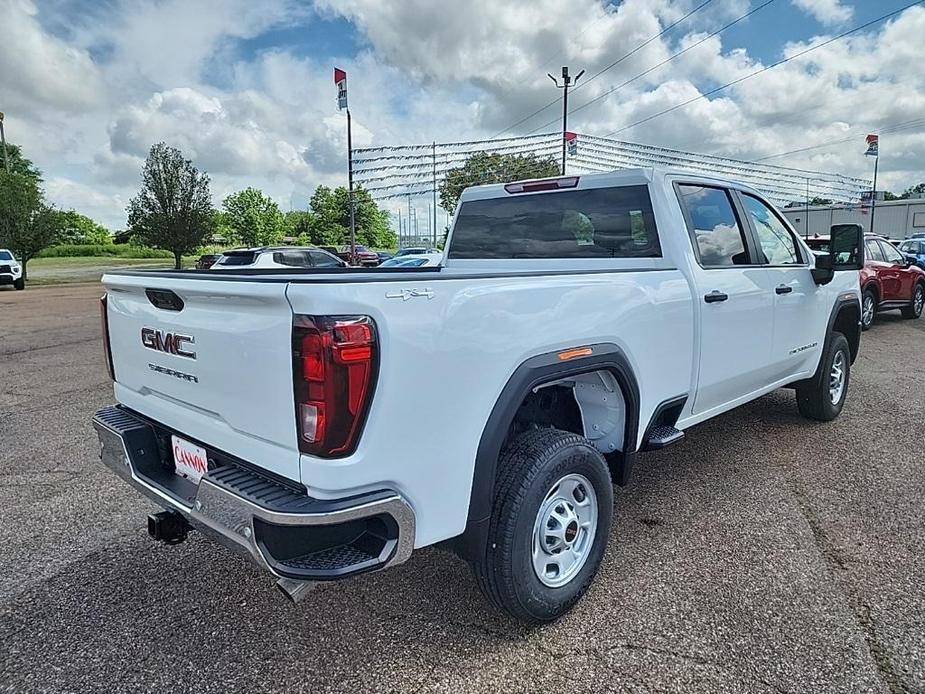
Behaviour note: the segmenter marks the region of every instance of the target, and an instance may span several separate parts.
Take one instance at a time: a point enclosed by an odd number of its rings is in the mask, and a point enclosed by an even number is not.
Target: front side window
[[[510,195],[500,198],[467,201],[461,205],[454,228],[448,253],[450,259],[624,258],[639,257],[661,257],[661,252],[652,207],[647,187],[643,185],[593,189],[553,191],[527,195]]]
[[[742,197],[746,211],[752,222],[756,231],[765,262],[771,265],[788,265],[801,264],[801,259],[797,249],[795,240],[789,230],[772,210],[760,200],[745,193]]]
[[[310,251],[309,254],[315,267],[337,267],[341,266],[340,260],[326,253],[318,251]]]
[[[726,267],[751,264],[746,248],[744,233],[735,213],[729,193],[725,189],[693,185],[679,185],[678,190],[682,207],[687,211],[701,264],[705,267]]]
[[[886,242],[880,241],[880,242],[886,262],[893,263],[901,263],[905,262],[904,256],[890,244]]]

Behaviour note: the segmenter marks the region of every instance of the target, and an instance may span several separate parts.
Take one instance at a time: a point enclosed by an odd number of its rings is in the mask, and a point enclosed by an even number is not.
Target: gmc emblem
[[[194,344],[196,339],[192,336],[170,333],[164,333],[158,330],[147,327],[141,328],[141,340],[143,345],[150,349],[191,359],[196,359],[196,352],[184,349],[185,344]]]

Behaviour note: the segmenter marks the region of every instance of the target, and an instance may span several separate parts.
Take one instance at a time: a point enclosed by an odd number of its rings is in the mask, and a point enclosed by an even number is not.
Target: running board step
[[[658,450],[684,439],[684,432],[672,426],[664,425],[659,425],[652,429],[643,445],[643,451],[650,451]]]

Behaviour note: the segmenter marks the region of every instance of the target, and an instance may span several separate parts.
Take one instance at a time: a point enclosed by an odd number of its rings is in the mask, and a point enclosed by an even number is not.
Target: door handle
[[[724,302],[729,298],[727,294],[718,291],[718,290],[714,290],[704,296],[704,301],[707,303],[711,303]]]
[[[776,294],[781,295],[791,293],[793,290],[793,286],[781,285],[775,288]]]

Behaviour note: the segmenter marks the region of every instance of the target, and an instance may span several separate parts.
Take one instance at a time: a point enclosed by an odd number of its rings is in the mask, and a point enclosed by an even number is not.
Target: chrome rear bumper
[[[161,507],[182,514],[191,526],[250,559],[269,572],[287,582],[332,580],[398,564],[407,560],[413,550],[415,534],[415,517],[412,508],[400,495],[390,490],[334,501],[312,499],[302,492],[285,487],[246,468],[227,465],[218,470],[210,469],[197,486],[182,480],[191,493],[186,496],[157,482],[180,483],[161,462],[154,424],[123,407],[106,407],[97,412],[92,420],[101,444],[101,462]],[[353,546],[346,543],[350,535],[370,531],[369,537]],[[336,535],[341,544],[325,547],[325,534]],[[303,541],[307,543],[304,556],[291,549]],[[263,498],[276,500],[272,503],[260,503]]]

